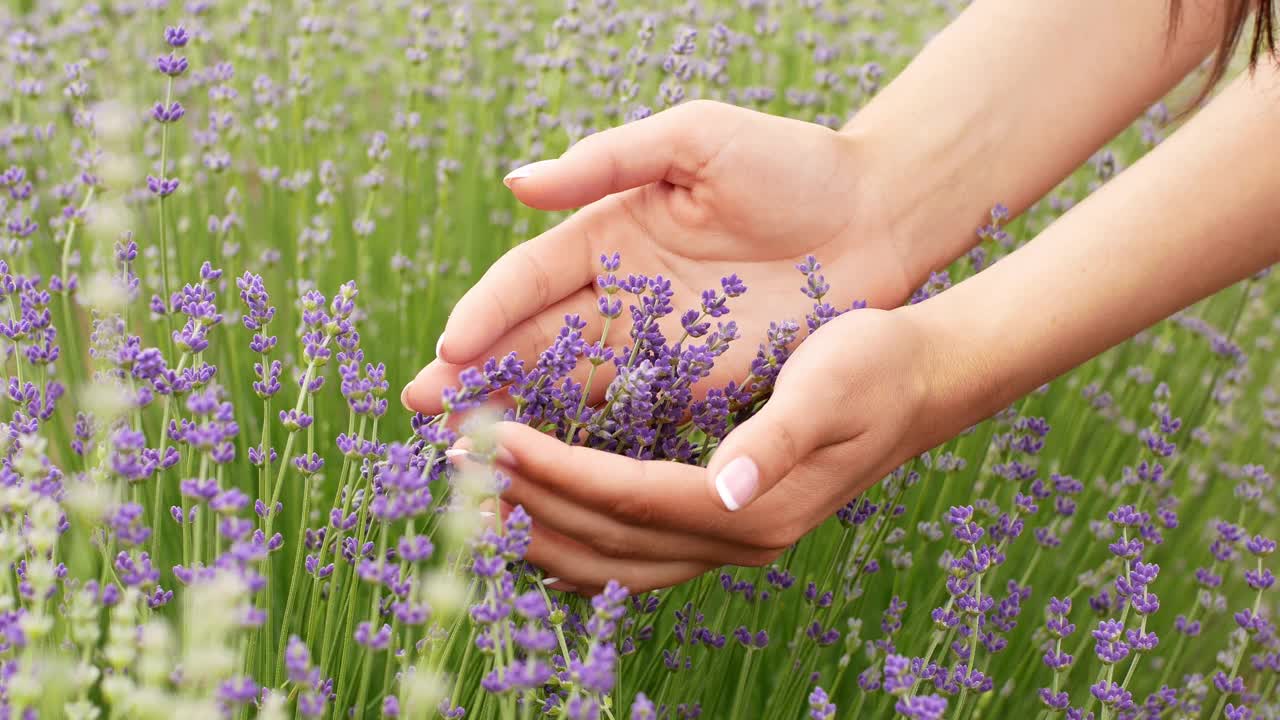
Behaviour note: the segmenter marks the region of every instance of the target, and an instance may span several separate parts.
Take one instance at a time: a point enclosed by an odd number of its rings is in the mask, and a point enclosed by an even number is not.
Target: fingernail
[[[512,184],[515,180],[532,176],[544,166],[555,161],[555,159],[539,161],[522,166],[515,169],[508,173],[503,179],[503,184],[510,188]]]
[[[548,586],[558,582],[560,582],[560,578],[556,577],[548,577],[541,580],[541,583]]]
[[[488,519],[496,517],[495,513],[491,511],[479,511],[479,515],[483,518]]]
[[[743,456],[733,460],[718,473],[714,481],[715,487],[720,498],[729,511],[737,511],[752,500],[758,488],[759,473],[756,464],[749,457]]]
[[[533,173],[533,166],[537,163],[525,165],[517,168],[508,173],[503,179],[504,186],[511,187],[512,182],[515,180],[528,177]]]
[[[441,356],[442,348],[444,340],[444,334],[443,331],[438,338],[435,345],[435,356],[438,360]]]
[[[451,460],[461,458],[465,458],[474,462],[483,463],[485,459],[468,449],[458,448],[449,448],[443,452],[445,457]],[[493,459],[496,464],[503,465],[510,469],[514,469],[516,463],[513,455],[504,448],[500,447],[495,450],[495,455]]]
[[[412,409],[408,404],[407,400],[409,392],[414,382],[411,381],[405,385],[400,395],[400,401],[406,410],[412,411]]]

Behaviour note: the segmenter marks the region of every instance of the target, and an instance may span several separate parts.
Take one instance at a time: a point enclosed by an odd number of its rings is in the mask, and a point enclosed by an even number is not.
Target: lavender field
[[[1161,323],[897,470],[763,567],[725,567],[673,588],[635,594],[614,582],[590,598],[562,592],[524,557],[535,520],[519,508],[492,518],[505,478],[477,463],[455,466],[444,453],[467,431],[486,458],[486,424],[457,420],[496,396],[512,400],[511,418],[601,450],[703,465],[726,431],[761,406],[794,345],[841,310],[830,306],[819,258],[796,258],[795,291],[814,300],[808,317],[781,317],[768,337],[740,336],[732,306],[756,281],[746,269],[699,297],[672,296],[662,278],[627,275],[627,257],[601,257],[600,308],[608,322],[634,323],[631,345],[608,349],[574,317],[542,357],[500,357],[461,376],[441,416],[414,416],[398,403],[399,390],[428,360],[451,306],[500,254],[567,217],[522,207],[501,183],[510,169],[559,154],[587,135],[693,101],[714,100],[838,128],[881,89],[963,4],[949,0],[532,0],[5,0],[0,15],[0,539],[0,718],[609,718],[1280,718],[1275,572],[1280,394],[1274,278],[1263,273]],[[996,197],[979,246],[912,296],[917,303],[992,265],[1164,139],[1174,115],[1161,103],[1029,211],[1011,221]],[[748,381],[725,389],[698,384],[730,343],[760,348]],[[593,408],[568,372],[582,363],[618,367],[606,404]],[[658,331],[687,310],[679,339]]]

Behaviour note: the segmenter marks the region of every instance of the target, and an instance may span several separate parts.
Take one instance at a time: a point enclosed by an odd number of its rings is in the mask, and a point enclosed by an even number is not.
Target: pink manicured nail
[[[411,381],[405,385],[400,395],[400,401],[406,410],[412,411],[407,402],[408,394],[414,382]]]
[[[514,169],[503,178],[503,183],[509,187],[514,180],[529,177],[533,172],[533,164],[530,164]]]
[[[550,163],[555,162],[555,159],[537,161],[517,168],[508,173],[503,179],[503,184],[510,188],[515,180],[529,177],[535,174],[543,167]]]
[[[470,454],[468,450],[459,448],[450,448],[444,451],[445,457],[450,459],[462,457],[465,457]]]
[[[718,473],[714,481],[715,487],[720,498],[729,511],[737,511],[750,502],[754,497],[758,487],[759,473],[757,466],[749,457],[743,456],[733,460]]]
[[[435,358],[440,359],[443,344],[444,340],[444,334],[442,333],[438,338],[435,347]]]

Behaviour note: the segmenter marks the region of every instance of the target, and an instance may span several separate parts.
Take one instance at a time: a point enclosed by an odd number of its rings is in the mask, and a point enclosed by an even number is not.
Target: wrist
[[[962,128],[970,123],[917,123],[914,119],[893,117],[892,110],[880,111],[874,102],[838,131],[859,173],[857,216],[875,218],[881,232],[886,233],[900,261],[912,290],[924,283],[932,272],[942,269],[973,247],[978,241],[976,230],[988,220],[990,209],[1003,198],[990,197],[980,169],[996,152],[995,143],[987,141],[992,132]]]
[[[911,448],[913,455],[923,452],[956,436],[967,428],[996,413],[1008,403],[999,381],[998,352],[993,352],[994,344],[985,339],[982,322],[955,311],[944,293],[925,302],[901,307],[893,311],[919,340],[913,371],[918,377],[922,396],[915,405],[918,409],[916,446]]]

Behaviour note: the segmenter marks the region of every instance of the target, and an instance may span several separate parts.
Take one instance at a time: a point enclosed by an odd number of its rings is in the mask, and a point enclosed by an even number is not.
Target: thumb
[[[574,145],[559,158],[535,162],[513,170],[502,180],[522,203],[541,210],[563,210],[582,207],[608,195],[663,180],[679,184],[689,181],[695,174],[707,123],[696,121],[700,117],[718,110],[701,103],[687,103],[634,122],[587,136]]]
[[[712,494],[730,511],[740,510],[772,488],[809,454],[821,446],[824,439],[820,413],[815,413],[813,394],[792,391],[775,394],[758,413],[731,431],[715,452],[708,467],[708,481]]]

